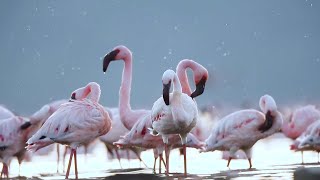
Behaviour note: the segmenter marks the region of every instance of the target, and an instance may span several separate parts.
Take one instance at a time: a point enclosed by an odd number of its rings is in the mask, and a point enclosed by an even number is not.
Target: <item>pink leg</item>
[[[154,157],[154,162],[153,171],[155,175],[156,173],[156,163],[157,157]]]
[[[161,156],[159,159],[159,174],[161,174]]]
[[[59,144],[57,142],[57,174],[59,172],[59,168],[60,156]]]
[[[229,157],[227,165],[228,168],[230,164],[230,163],[232,159],[233,158]]]
[[[71,150],[69,161],[67,170],[66,174],[65,179],[68,179],[70,171],[71,163],[73,155],[73,151]]]
[[[141,158],[139,154],[135,151],[131,151],[134,152],[137,157],[139,160],[139,161],[143,163],[146,168],[148,168],[148,167],[145,163]]]
[[[120,157],[117,147],[115,150],[116,155],[120,165],[121,169],[123,169],[121,164]]]
[[[8,173],[8,166],[4,163],[3,162],[3,166],[1,174],[1,178],[4,177],[9,178]]]
[[[252,165],[251,158],[248,158],[249,164],[249,169],[253,168],[252,167]]]
[[[184,153],[184,175],[187,176],[187,165],[186,152],[186,146],[184,143],[183,147]]]
[[[63,172],[65,172],[65,160],[68,148],[69,147],[65,146],[63,157]]]
[[[76,149],[72,149],[74,157],[75,169],[75,173],[76,179],[78,179],[78,175],[77,162],[77,156]]]
[[[166,164],[163,158],[163,155],[162,154],[158,155],[160,156],[160,161],[161,159],[160,163],[162,161],[163,164],[166,168]]]
[[[169,153],[168,146],[169,145],[165,144],[165,148],[166,162],[166,175],[170,174],[169,173]]]

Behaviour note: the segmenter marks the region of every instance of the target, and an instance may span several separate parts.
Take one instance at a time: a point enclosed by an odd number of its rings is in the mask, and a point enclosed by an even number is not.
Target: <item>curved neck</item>
[[[273,111],[272,114],[274,115],[275,119],[274,118],[274,123],[271,128],[264,133],[263,132],[264,136],[265,137],[269,136],[275,133],[280,131],[281,128],[283,123],[282,115],[279,111],[275,110],[277,111]]]
[[[94,102],[99,102],[101,91],[99,87],[93,85],[89,85],[91,86],[86,87],[85,92],[85,96],[89,96],[89,99]]]
[[[188,94],[186,95],[190,96],[192,92],[191,91],[191,90],[188,80],[186,69],[189,67],[193,70],[193,68],[192,68],[185,63],[179,63],[176,70],[177,74],[177,75],[179,78],[180,82],[182,86],[182,92]],[[194,74],[194,71],[193,72]]]
[[[182,92],[182,87],[179,79],[177,75],[175,73],[174,76],[172,80],[173,82],[173,92],[183,93]]]

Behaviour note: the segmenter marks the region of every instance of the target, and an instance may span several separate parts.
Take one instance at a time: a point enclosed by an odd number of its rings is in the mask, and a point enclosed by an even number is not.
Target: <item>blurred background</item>
[[[118,106],[118,94],[123,66],[123,62],[111,63],[106,75],[102,71],[102,57],[115,46],[123,44],[133,51],[133,77],[131,97],[132,108],[151,108],[154,101],[161,95],[162,89],[161,76],[167,68],[175,69],[180,60],[187,58],[197,61],[208,69],[210,76],[205,93],[196,100],[199,106],[224,104],[257,106],[260,96],[267,93],[273,96],[278,104],[285,104],[306,102],[317,103],[320,99],[320,84],[318,80],[320,73],[320,1],[313,0],[229,1],[151,1],[147,0],[135,1],[124,0],[94,1],[35,1],[21,1],[0,1],[0,103],[19,114],[30,114],[51,101],[70,97],[72,91],[92,81],[98,82],[102,88],[101,104],[112,107]]]

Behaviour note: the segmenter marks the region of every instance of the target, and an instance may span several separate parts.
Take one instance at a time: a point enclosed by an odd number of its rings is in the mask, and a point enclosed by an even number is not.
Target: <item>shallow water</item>
[[[301,152],[293,152],[289,150],[290,140],[280,135],[276,135],[272,137],[258,142],[253,149],[253,169],[248,169],[249,164],[247,160],[232,160],[229,168],[225,167],[228,161],[221,159],[221,152],[198,153],[198,150],[190,149],[187,150],[188,170],[188,175],[187,179],[210,179],[214,178],[231,179],[293,179],[293,172],[300,167],[320,167],[320,164],[318,164],[317,153],[313,152],[304,152],[304,165],[301,164]],[[79,178],[102,179],[130,179],[157,179],[161,179],[167,176],[163,174],[154,174],[152,169],[153,165],[153,152],[149,151],[143,152],[141,157],[148,167],[146,167],[137,160],[122,160],[122,170],[117,160],[108,160],[105,148],[102,143],[98,143],[90,154],[86,157],[82,154],[78,154],[78,166]],[[36,179],[64,179],[62,162],[59,166],[59,173],[57,173],[56,152],[52,151],[46,156],[33,156],[32,161],[23,163],[21,167],[20,177],[18,177],[19,172],[18,168],[18,164],[16,160],[12,161],[10,168],[10,177],[14,178],[25,179],[29,178]],[[170,160],[170,174],[169,179],[183,178],[183,157],[179,155],[179,151],[175,150],[171,153]],[[72,163],[70,178],[74,178],[74,168]],[[161,168],[163,173],[164,167]],[[67,159],[70,157],[67,154]]]

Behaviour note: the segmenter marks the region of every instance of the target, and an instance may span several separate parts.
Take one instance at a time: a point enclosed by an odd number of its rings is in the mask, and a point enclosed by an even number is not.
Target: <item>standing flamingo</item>
[[[91,82],[83,88],[80,88],[83,93],[73,93],[74,99],[79,99],[68,103],[63,104],[56,112],[52,114],[39,130],[27,142],[28,146],[27,147],[28,150],[35,151],[41,148],[49,145],[55,142],[67,145],[71,147],[71,152],[68,166],[66,174],[66,180],[69,175],[72,158],[74,155],[75,169],[75,177],[78,178],[76,149],[82,144],[87,143],[102,135],[106,134],[111,129],[111,121],[107,111],[105,111],[103,106],[98,103],[101,92],[100,87],[96,82]],[[90,99],[85,98],[90,92]]]
[[[106,72],[110,62],[116,60],[123,60],[125,64],[124,69],[122,75],[122,80],[120,89],[119,94],[120,100],[119,102],[120,118],[123,123],[127,129],[130,129],[131,133],[130,132],[126,135],[125,139],[130,139],[131,142],[134,139],[136,145],[138,144],[144,148],[154,146],[150,145],[158,141],[157,137],[153,137],[146,133],[147,129],[151,127],[152,121],[151,123],[150,111],[146,110],[132,110],[130,104],[130,96],[132,76],[132,54],[130,50],[126,47],[121,45],[116,47],[104,57],[103,66],[103,71]],[[201,88],[204,88],[205,81],[201,81],[202,77],[198,78],[198,75],[195,79],[197,85],[197,89],[193,95],[195,97],[201,94]],[[200,70],[196,72],[195,76],[200,72],[207,76],[208,72],[204,68],[205,72],[204,73]],[[192,65],[187,65],[185,66],[181,66],[181,69],[185,68],[184,71],[187,67],[194,68],[196,67]],[[121,143],[121,140],[117,141]],[[187,81],[187,78],[184,79]],[[156,144],[160,146],[162,145]],[[180,74],[184,75],[183,73]],[[158,148],[161,149],[161,147]]]
[[[162,79],[163,85],[163,97],[159,98],[154,104],[152,110],[151,119],[152,117],[152,134],[156,135],[160,134],[165,144],[166,162],[167,174],[169,168],[168,155],[168,134],[179,134],[181,139],[182,144],[184,149],[184,171],[185,175],[187,174],[186,163],[186,149],[187,135],[195,126],[197,121],[198,115],[198,111],[197,106],[195,102],[191,97],[184,93],[182,93],[182,89],[179,78],[173,70],[168,70],[164,72]],[[173,85],[173,91],[174,92],[170,93],[171,82]]]
[[[217,125],[215,125],[210,136],[206,139],[206,145],[203,152],[210,151],[218,150],[223,151],[228,150],[230,154],[227,165],[228,168],[232,158],[234,158],[235,153],[240,149],[244,151],[248,159],[249,163],[249,168],[253,167],[252,166],[251,159],[251,149],[254,144],[259,140],[269,136],[279,131],[282,125],[283,120],[281,113],[277,109],[276,103],[272,97],[268,95],[263,95],[260,99],[259,105],[263,113],[259,111],[252,109],[240,110],[228,115],[220,120]]]
[[[290,145],[290,149],[296,151],[298,150],[297,145],[296,139],[303,134],[311,124],[320,119],[320,111],[313,105],[309,105],[301,107],[300,107],[295,110],[292,114],[289,119],[289,121],[284,121],[283,125],[282,126],[282,133],[287,137],[295,141],[292,143],[294,144]],[[304,163],[303,156],[303,151],[307,148],[300,148],[302,163]]]
[[[319,140],[320,126],[320,121],[316,121],[311,124],[308,127],[299,137],[295,139],[293,143],[290,147],[291,150],[298,151],[316,151],[318,154],[318,162],[319,164],[319,159],[320,145],[318,141],[318,143],[314,140],[318,138]]]

